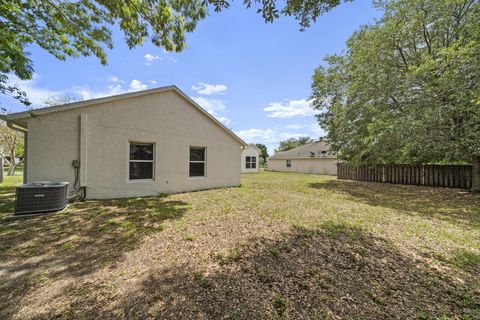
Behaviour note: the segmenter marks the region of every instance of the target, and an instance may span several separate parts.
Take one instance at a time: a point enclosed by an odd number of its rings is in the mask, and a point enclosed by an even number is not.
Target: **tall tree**
[[[280,142],[279,147],[276,151],[278,152],[285,151],[313,142],[311,138],[307,136],[303,136],[303,137],[294,138],[290,138],[286,140]]]
[[[343,159],[355,163],[415,163],[468,162],[474,164],[476,175],[473,188],[480,190],[480,108],[478,102],[480,95],[480,29],[477,24],[480,19],[480,5],[478,0],[377,0],[374,4],[383,10],[383,18],[373,25],[361,27],[347,42],[348,51],[344,54],[325,57],[326,67],[319,67],[313,75],[312,94],[314,107],[324,111],[319,117],[319,123],[328,133],[327,139]]]
[[[24,140],[23,134],[19,132],[12,129],[8,128],[6,122],[0,120],[0,143],[3,147],[3,154],[0,154],[4,161],[8,164],[9,168],[7,175],[11,176],[14,175],[15,170],[24,160],[17,161],[17,157],[23,156]],[[0,169],[3,170],[3,168]]]
[[[82,100],[81,97],[71,94],[64,94],[66,95],[52,96],[47,98],[43,100],[43,104],[47,107],[48,107],[67,104],[80,101]]]
[[[102,64],[108,64],[105,49],[113,48],[111,27],[116,23],[123,32],[127,45],[131,48],[141,45],[148,39],[155,45],[164,48],[168,51],[182,51],[186,44],[185,34],[194,30],[198,22],[206,17],[210,5],[217,12],[229,7],[229,1],[224,0],[71,0],[12,0],[0,2],[0,94],[9,95],[28,106],[30,103],[26,94],[15,85],[8,84],[8,74],[14,74],[23,80],[31,79],[34,71],[33,62],[27,50],[28,47],[34,44],[42,48],[60,60],[64,60],[68,57],[96,56]],[[244,4],[247,8],[258,4],[258,11],[266,22],[272,22],[281,15],[293,16],[298,20],[302,29],[306,28],[322,14],[339,5],[342,0],[316,0],[286,1],[281,9],[275,0],[245,0]]]
[[[263,162],[265,162],[269,155],[268,152],[267,147],[263,144],[255,144],[256,147],[261,151],[260,156],[263,160]]]

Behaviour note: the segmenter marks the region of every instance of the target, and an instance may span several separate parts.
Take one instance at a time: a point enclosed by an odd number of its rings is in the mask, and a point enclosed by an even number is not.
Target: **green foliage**
[[[261,150],[260,156],[263,160],[265,162],[269,155],[268,152],[267,147],[263,144],[255,144],[256,147]]]
[[[31,79],[33,72],[33,63],[26,49],[34,43],[60,60],[64,60],[68,57],[96,56],[102,64],[108,64],[105,49],[113,48],[111,26],[117,22],[124,34],[125,40],[130,49],[144,43],[148,37],[154,45],[163,47],[169,51],[181,51],[185,46],[185,32],[191,32],[199,21],[207,15],[206,4],[199,0],[189,1],[176,0],[170,1],[118,0],[88,0],[66,1],[57,0],[39,1],[31,0],[25,1],[16,0],[0,3],[0,53],[0,93],[5,94],[16,94],[15,98],[28,105],[28,99],[17,87],[7,85],[7,74],[13,73],[23,80]]]
[[[286,139],[288,140],[281,141],[278,149],[277,150],[278,152],[285,151],[304,145],[313,142],[313,141],[314,140],[307,136],[303,136],[305,137],[292,138]]]
[[[272,283],[273,281],[273,275],[267,270],[259,272],[259,278],[260,282],[265,283]]]
[[[165,48],[165,50],[180,52],[186,47],[186,33],[191,32],[195,29],[198,22],[207,16],[209,4],[214,7],[215,13],[228,8],[230,4],[228,0],[167,0],[74,0],[70,1],[54,0],[13,0],[0,2],[0,94],[11,96],[27,106],[31,105],[26,94],[15,85],[8,84],[8,74],[14,74],[23,80],[31,79],[34,71],[33,62],[26,50],[30,45],[37,45],[59,59],[64,60],[68,57],[95,56],[103,65],[108,64],[105,49],[113,49],[112,34],[112,25],[117,24],[124,35],[125,41],[129,48],[134,48],[149,40],[156,46]],[[278,8],[275,0],[245,0],[244,5],[248,8],[255,5],[266,22],[272,22],[281,14],[295,17],[299,22],[302,29],[307,28],[316,18],[340,4],[341,0],[315,0],[287,1],[283,8]]]
[[[480,110],[478,103],[480,96],[480,29],[477,24],[480,19],[479,0],[376,0],[374,5],[383,10],[383,17],[373,25],[363,26],[351,36],[347,43],[348,50],[343,55],[332,55],[325,58],[326,66],[317,68],[313,76],[312,93],[315,108],[324,111],[318,118],[320,125],[328,131],[327,139],[343,159],[355,163],[415,163],[472,161],[472,157],[480,155]]]
[[[198,272],[194,274],[195,279],[197,280],[200,285],[201,286],[206,289],[211,289],[213,286],[213,284],[210,279],[200,272]]]
[[[282,296],[278,296],[274,298],[272,302],[274,308],[279,316],[283,316],[286,312],[288,307],[288,301],[284,298]]]
[[[17,166],[24,160],[17,162],[16,158],[23,158],[24,152],[24,139],[23,134],[19,132],[8,127],[6,122],[0,120],[0,150],[3,146],[3,152],[0,156],[4,159],[6,164],[8,164],[9,168],[8,175],[13,175]],[[8,161],[5,157],[6,156],[10,157]]]

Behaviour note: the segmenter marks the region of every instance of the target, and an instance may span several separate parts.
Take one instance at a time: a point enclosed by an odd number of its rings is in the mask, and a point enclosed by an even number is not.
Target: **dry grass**
[[[480,319],[480,196],[459,190],[340,181],[327,176],[273,173],[261,173],[242,176],[242,187],[145,198],[82,202],[72,205],[65,212],[22,220],[3,220],[0,225],[0,318],[29,319],[59,318],[192,319],[250,319],[435,318]],[[6,185],[0,186],[0,214],[5,215],[13,209],[13,181],[9,179]]]

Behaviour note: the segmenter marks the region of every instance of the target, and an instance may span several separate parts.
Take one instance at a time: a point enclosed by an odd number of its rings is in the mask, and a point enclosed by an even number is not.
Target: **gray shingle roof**
[[[326,158],[335,159],[338,157],[332,152],[330,152],[330,146],[324,141],[316,141],[287,151],[279,152],[268,158],[271,159],[289,159],[312,158]]]

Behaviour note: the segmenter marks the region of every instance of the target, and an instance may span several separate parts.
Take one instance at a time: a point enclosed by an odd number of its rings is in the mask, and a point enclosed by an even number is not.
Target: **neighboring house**
[[[323,141],[317,141],[283,152],[278,152],[274,155],[268,158],[268,170],[271,171],[297,172],[302,173],[309,173],[333,175],[337,175],[337,165],[338,161],[336,155],[329,151],[329,145]]]
[[[259,158],[261,151],[253,144],[249,144],[243,148],[241,155],[241,172],[244,173],[254,173],[258,172],[259,168]]]
[[[112,198],[155,195],[159,194],[240,185],[240,150],[247,144],[228,129],[175,86],[159,88],[113,96],[7,115],[3,118],[17,129],[25,131],[26,136],[25,157],[25,182],[42,181],[67,181],[72,186],[86,187],[87,198]]]

